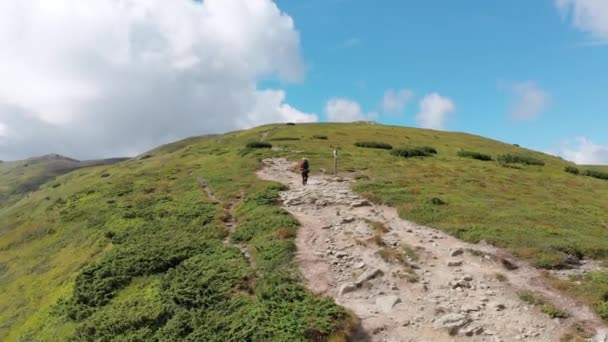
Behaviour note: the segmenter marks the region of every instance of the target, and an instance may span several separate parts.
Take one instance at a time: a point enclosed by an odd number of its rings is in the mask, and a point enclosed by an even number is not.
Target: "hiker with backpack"
[[[302,176],[302,184],[305,185],[307,184],[309,171],[309,163],[307,158],[302,158],[300,165],[300,169]]]

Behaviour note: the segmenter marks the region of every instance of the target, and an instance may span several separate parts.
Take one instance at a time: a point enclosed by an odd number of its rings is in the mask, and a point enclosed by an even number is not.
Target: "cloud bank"
[[[185,0],[166,1],[160,0],[26,0],[5,0],[0,2],[0,41],[5,48],[0,57],[0,159],[15,159],[53,152],[84,158],[137,154],[146,149],[187,136],[249,127],[269,122],[286,121],[317,121],[317,115],[302,112],[286,103],[286,93],[279,89],[258,89],[257,82],[274,76],[289,82],[299,82],[305,74],[300,52],[300,39],[292,18],[284,13],[270,0],[207,0],[200,2]]]
[[[454,111],[456,107],[454,103],[450,98],[442,96],[437,93],[431,93],[422,98],[419,105],[420,109],[416,117],[416,121],[420,127],[440,130],[445,129],[450,113]]]
[[[573,26],[578,29],[589,34],[594,39],[605,42],[608,41],[608,1],[604,0],[555,0],[555,5],[566,18],[572,21]]]
[[[341,98],[334,98],[329,100],[326,104],[325,109],[326,116],[328,121],[333,122],[351,122],[355,121],[366,120],[367,116],[363,111],[360,104],[357,102],[349,99]]]
[[[601,145],[597,144],[585,137],[579,137],[571,141],[566,141],[557,149],[551,152],[552,154],[560,156],[565,159],[583,165],[604,165],[608,164],[608,145]]]

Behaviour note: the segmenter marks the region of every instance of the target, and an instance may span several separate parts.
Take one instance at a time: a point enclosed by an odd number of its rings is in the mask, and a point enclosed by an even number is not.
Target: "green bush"
[[[427,147],[415,147],[413,148],[401,148],[393,149],[391,152],[392,155],[406,158],[417,157],[427,157],[432,155],[434,153]]]
[[[430,154],[437,154],[437,150],[433,147],[427,146],[421,146],[420,149]]]
[[[483,161],[489,161],[493,160],[491,156],[486,154],[483,154],[478,152],[462,150],[458,152],[458,156],[466,158],[470,158]]]
[[[579,175],[580,173],[579,169],[575,167],[571,166],[566,166],[564,171],[575,175]]]
[[[582,175],[592,177],[597,179],[608,180],[608,173],[594,170],[587,170],[583,171]]]
[[[381,142],[369,141],[366,141],[362,142],[356,142],[354,145],[358,147],[367,148],[371,148],[382,149],[391,150],[393,147],[389,144]]]
[[[599,315],[603,320],[608,321],[608,301],[601,301],[603,302],[599,302],[596,306],[596,310]]]
[[[545,304],[541,306],[541,311],[546,314],[552,318],[564,318],[564,319],[569,317],[569,314],[563,310],[560,309],[550,304]]]
[[[533,165],[544,166],[545,162],[541,160],[532,157],[516,154],[504,154],[497,157],[499,163],[508,164],[514,164]]]
[[[261,142],[257,141],[255,142],[251,142],[247,143],[246,147],[252,149],[269,148],[267,149],[272,148],[272,144],[265,142]]]
[[[313,135],[312,138],[315,139],[322,140],[326,140],[329,138],[325,135]]]

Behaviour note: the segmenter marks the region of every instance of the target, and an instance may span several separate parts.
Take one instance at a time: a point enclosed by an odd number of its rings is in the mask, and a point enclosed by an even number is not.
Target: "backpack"
[[[309,165],[308,160],[303,160],[301,163],[300,168],[304,170],[308,170],[309,169]]]

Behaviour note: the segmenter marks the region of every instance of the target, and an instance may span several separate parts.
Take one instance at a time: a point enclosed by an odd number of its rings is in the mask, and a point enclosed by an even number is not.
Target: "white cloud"
[[[578,29],[589,34],[595,39],[604,40],[608,39],[608,1],[604,0],[554,0],[557,7],[564,16],[572,20],[572,24]]]
[[[433,93],[425,96],[420,102],[420,110],[416,117],[416,121],[422,128],[439,129],[444,129],[448,119],[448,115],[456,109],[455,105],[451,99],[447,97],[444,97],[437,93]]]
[[[394,114],[398,114],[402,113],[404,109],[406,104],[413,98],[414,92],[408,89],[401,89],[396,91],[392,89],[390,89],[385,92],[382,103],[382,108],[384,112]]]
[[[513,99],[512,108],[510,112],[510,117],[515,120],[522,121],[532,120],[538,118],[550,103],[550,94],[544,90],[535,83],[531,81],[526,81],[524,82],[518,83],[512,86],[511,90],[514,98]]]
[[[341,98],[335,98],[328,101],[325,107],[325,111],[327,116],[327,120],[331,122],[350,122],[354,121],[365,120],[366,118],[360,105],[360,104],[355,101],[347,99]]]
[[[586,137],[579,137],[571,141],[566,141],[556,150],[551,153],[560,156],[567,160],[583,165],[587,164],[591,165],[608,164],[608,145],[600,145],[596,144]]]
[[[0,159],[12,159],[53,152],[83,158],[109,156],[137,153],[160,144],[187,136],[211,132],[218,132],[278,121],[316,121],[316,115],[302,112],[285,103],[285,91],[257,88],[258,80],[275,76],[287,81],[301,81],[304,71],[300,55],[300,39],[292,18],[284,13],[270,0],[206,0],[202,2],[187,0],[164,1],[160,0],[26,0],[2,0],[0,4],[0,120],[4,125],[1,131],[11,133],[0,145]]]

